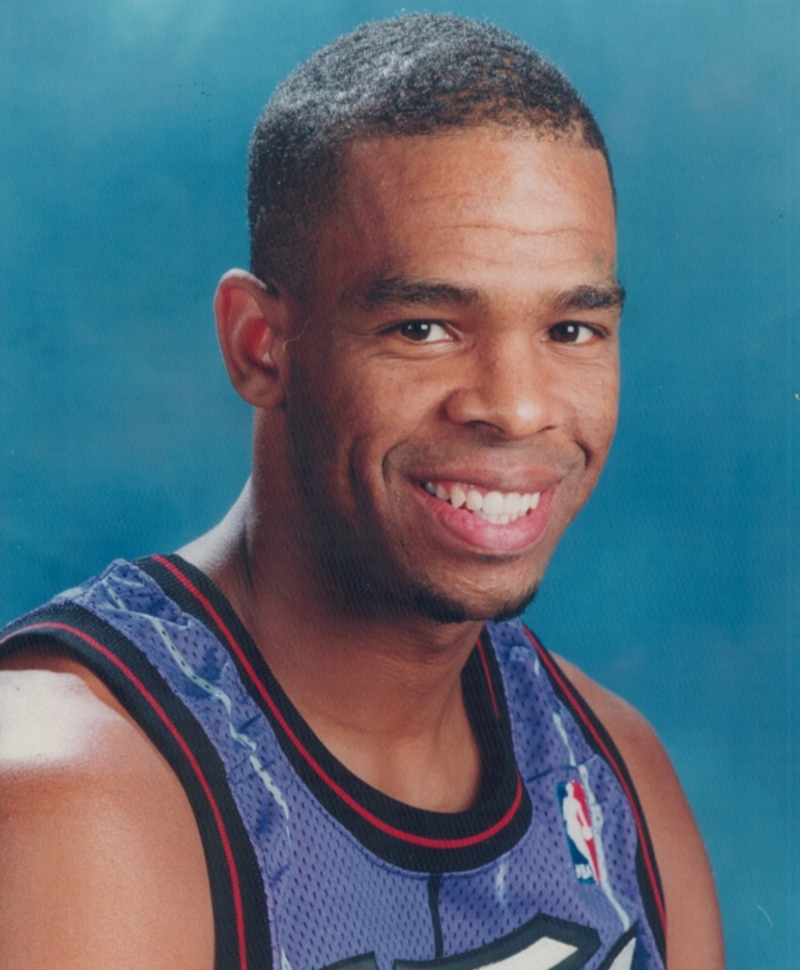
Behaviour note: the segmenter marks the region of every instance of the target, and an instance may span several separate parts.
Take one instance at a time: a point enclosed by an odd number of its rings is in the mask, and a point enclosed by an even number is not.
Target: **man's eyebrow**
[[[397,305],[419,305],[471,307],[481,302],[480,294],[476,289],[433,280],[424,280],[403,276],[376,279],[369,283],[366,288],[350,290],[342,294],[342,301],[353,299],[368,310]]]
[[[554,299],[553,308],[560,311],[577,310],[589,310],[613,308],[622,309],[626,294],[623,286],[618,281],[607,285],[595,286],[590,285],[580,286],[560,294]]]

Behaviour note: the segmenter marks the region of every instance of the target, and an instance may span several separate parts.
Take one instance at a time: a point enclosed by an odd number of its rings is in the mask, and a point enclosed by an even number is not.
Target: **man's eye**
[[[549,333],[550,338],[555,342],[564,343],[580,344],[588,342],[594,337],[598,336],[597,330],[585,324],[569,322],[565,322],[556,325],[550,328]]]
[[[415,342],[434,342],[449,339],[449,333],[443,324],[429,320],[411,320],[400,324],[395,330],[404,337]]]

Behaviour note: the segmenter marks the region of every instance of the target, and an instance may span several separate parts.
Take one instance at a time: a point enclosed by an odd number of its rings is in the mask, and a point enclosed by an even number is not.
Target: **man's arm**
[[[138,726],[123,712],[111,694],[86,670],[64,659],[33,656],[14,661],[15,666],[33,665],[34,669],[0,669],[0,970],[89,970],[103,968],[151,970],[212,970],[214,959],[213,919],[203,848],[191,808],[175,775]]]
[[[724,955],[720,916],[712,874],[701,836],[668,756],[652,728],[640,714],[623,700],[596,684],[569,662],[558,657],[559,663],[609,731],[630,771],[646,817],[664,889],[667,918],[667,970],[724,970]]]

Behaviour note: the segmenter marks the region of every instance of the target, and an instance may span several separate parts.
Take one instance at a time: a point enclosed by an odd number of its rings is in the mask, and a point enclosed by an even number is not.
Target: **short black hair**
[[[579,137],[584,145],[601,150],[611,171],[605,142],[593,115],[564,75],[516,36],[487,23],[449,15],[413,14],[360,26],[307,58],[276,90],[257,122],[250,141],[248,169],[248,212],[251,248],[251,271],[261,279],[276,282],[301,299],[312,287],[315,268],[315,240],[321,220],[336,202],[347,144],[358,137],[433,135],[442,131],[490,124],[519,129],[530,128]]]

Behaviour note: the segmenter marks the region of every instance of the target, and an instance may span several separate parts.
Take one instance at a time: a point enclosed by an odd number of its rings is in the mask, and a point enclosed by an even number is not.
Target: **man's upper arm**
[[[665,749],[646,720],[628,704],[592,681],[570,663],[559,658],[559,662],[608,730],[628,766],[646,817],[664,889],[667,918],[667,970],[722,970],[724,963],[721,925],[713,878],[703,842],[689,806]]]
[[[35,669],[0,671],[0,970],[23,966],[27,970],[107,967],[149,970],[212,967],[214,955],[213,921],[202,845],[188,800],[167,764],[136,725],[89,686],[91,675]]]

